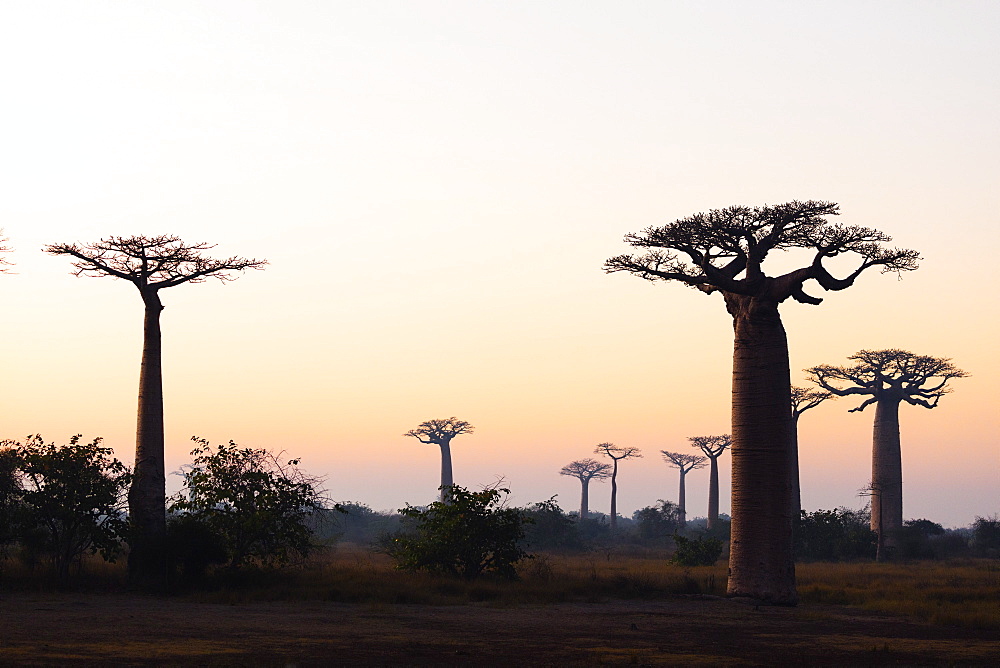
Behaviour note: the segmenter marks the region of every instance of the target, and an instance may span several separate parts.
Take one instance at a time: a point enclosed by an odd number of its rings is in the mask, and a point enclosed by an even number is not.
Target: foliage
[[[193,437],[198,446],[191,453],[194,463],[181,468],[185,488],[171,499],[170,512],[189,516],[190,520],[205,524],[209,530],[222,538],[230,566],[237,567],[251,563],[266,565],[286,563],[294,556],[306,556],[313,546],[312,535],[307,523],[308,517],[322,506],[323,498],[318,487],[321,481],[308,476],[298,468],[299,459],[282,460],[282,456],[263,448],[241,448],[233,442],[213,448],[206,440]]]
[[[577,521],[571,516],[563,511],[553,496],[548,500],[536,503],[521,510],[527,520],[525,528],[524,544],[536,549],[565,551],[579,549],[583,546]]]
[[[982,556],[995,558],[1000,557],[1000,519],[995,515],[988,517],[977,517],[972,526],[973,533],[972,540],[972,546],[976,553]]]
[[[676,504],[661,499],[655,505],[636,510],[632,517],[636,524],[638,536],[641,541],[656,544],[665,544],[671,535],[681,528],[680,508]]]
[[[722,554],[724,547],[723,541],[718,539],[704,536],[693,538],[682,536],[675,533],[673,537],[677,548],[670,560],[671,563],[687,567],[702,566],[710,566],[715,564]]]
[[[444,499],[431,504],[425,509],[409,506],[399,511],[405,517],[415,521],[414,532],[398,534],[387,549],[400,568],[408,570],[421,570],[458,575],[471,579],[488,572],[509,579],[516,579],[515,564],[530,556],[520,546],[528,519],[520,509],[505,507],[503,495],[509,495],[509,489],[488,488],[478,492],[471,492],[458,485],[443,487]]]
[[[96,438],[88,443],[82,443],[80,434],[73,436],[68,445],[46,444],[40,435],[32,435],[24,443],[4,442],[14,450],[5,454],[6,467],[16,466],[16,487],[10,490],[17,498],[18,511],[17,532],[22,541],[50,558],[61,581],[68,579],[71,565],[79,562],[84,553],[99,553],[112,562],[121,549],[121,542],[127,531],[127,521],[124,511],[127,491],[132,477],[128,467],[112,456],[113,449],[101,446],[102,438]]]
[[[316,511],[310,523],[315,538],[326,545],[341,541],[361,546],[371,546],[379,544],[383,537],[398,530],[400,525],[400,517],[397,513],[377,512],[366,504],[354,502],[342,502],[332,509],[326,508]]]
[[[839,561],[857,559],[874,559],[877,547],[877,534],[870,529],[870,517],[868,509],[853,510],[842,507],[832,510],[818,510],[812,513],[801,511],[801,517],[796,534],[797,555],[800,559],[822,561]]]

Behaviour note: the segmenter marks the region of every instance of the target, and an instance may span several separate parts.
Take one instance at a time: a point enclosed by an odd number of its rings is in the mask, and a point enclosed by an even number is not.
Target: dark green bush
[[[520,561],[530,557],[520,546],[528,520],[521,509],[503,507],[503,495],[508,495],[510,490],[489,488],[479,492],[471,492],[457,485],[445,488],[444,501],[433,502],[425,509],[408,506],[399,512],[414,522],[412,532],[399,533],[386,543],[386,550],[396,561],[399,568],[410,570],[421,570],[458,575],[471,579],[489,572],[508,579],[516,579],[515,565]]]
[[[709,566],[714,564],[721,556],[724,546],[723,541],[717,538],[705,537],[692,538],[681,536],[675,533],[673,538],[677,547],[669,562],[683,566]]]

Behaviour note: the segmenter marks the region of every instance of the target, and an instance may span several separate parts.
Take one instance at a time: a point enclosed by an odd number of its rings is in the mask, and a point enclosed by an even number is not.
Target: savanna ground
[[[750,601],[724,599],[725,565],[687,569],[666,564],[662,556],[606,553],[568,557],[544,555],[524,565],[521,582],[467,581],[394,571],[383,555],[341,548],[332,555],[300,568],[276,574],[225,575],[184,593],[160,597],[128,593],[121,588],[121,566],[93,563],[74,591],[56,592],[39,579],[8,568],[0,595],[0,663],[7,665],[241,665],[278,666],[375,665],[572,666],[623,664],[654,665],[974,665],[1000,664],[1000,562],[987,560],[896,565],[876,564],[801,564],[798,568],[801,604],[794,608],[756,606]]]

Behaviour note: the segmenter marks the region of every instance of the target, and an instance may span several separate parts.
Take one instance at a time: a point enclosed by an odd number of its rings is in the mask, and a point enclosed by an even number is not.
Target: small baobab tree
[[[560,474],[575,477],[580,480],[582,488],[581,497],[580,520],[587,519],[589,514],[589,484],[592,479],[605,480],[611,476],[611,465],[597,461],[591,458],[576,460],[565,466],[560,470]]]
[[[42,250],[50,254],[71,256],[76,276],[108,276],[130,282],[138,289],[144,306],[143,346],[138,397],[136,453],[133,478],[128,497],[131,528],[128,567],[130,579],[140,587],[159,588],[165,584],[166,568],[164,559],[166,530],[163,393],[162,389],[160,316],[164,307],[159,294],[161,290],[187,283],[199,283],[211,278],[225,282],[234,280],[232,273],[249,269],[262,269],[267,261],[237,257],[217,259],[204,256],[203,252],[215,247],[205,243],[186,243],[174,235],[109,237],[91,244],[50,244]]]
[[[822,300],[806,293],[803,285],[812,280],[827,292],[848,289],[862,272],[877,266],[885,273],[915,270],[919,256],[915,251],[882,247],[891,238],[875,229],[829,223],[826,217],[838,215],[838,204],[819,201],[794,202],[753,208],[738,206],[701,213],[624,237],[627,244],[645,250],[641,255],[620,255],[606,260],[605,272],[626,272],[650,281],[675,281],[709,294],[720,293],[732,318],[734,330],[732,405],[732,530],[728,591],[729,596],[747,596],[775,604],[794,605],[797,601],[791,519],[793,451],[790,379],[787,340],[777,307],[788,299],[815,306]],[[797,268],[775,276],[765,274],[763,264],[772,251],[805,250],[810,257]],[[824,264],[832,257],[857,256],[856,268],[842,278],[835,277]]]
[[[883,350],[862,350],[849,357],[853,364],[846,366],[821,365],[805,370],[819,387],[838,396],[864,396],[866,400],[848,412],[860,412],[872,404],[876,404],[873,433],[872,477],[870,482],[871,504],[871,527],[878,537],[877,560],[888,560],[898,545],[898,534],[903,525],[902,494],[902,473],[899,422],[899,407],[902,402],[930,409],[937,406],[941,397],[950,392],[949,381],[969,375],[944,358],[917,355],[904,350],[887,349]]]
[[[473,433],[474,426],[453,416],[445,419],[434,419],[423,422],[416,428],[405,433],[402,435],[415,438],[422,443],[438,445],[441,452],[441,465],[440,500],[445,503],[447,489],[453,485],[453,475],[450,445],[453,438],[460,435]]]
[[[623,447],[610,443],[605,442],[597,445],[594,452],[601,455],[611,458],[613,460],[611,480],[610,527],[613,533],[617,528],[617,484],[618,462],[621,460],[631,458],[639,458],[643,456],[638,448],[634,447]]]
[[[800,518],[801,508],[801,494],[798,450],[798,424],[800,416],[806,411],[816,407],[823,402],[834,397],[833,393],[824,390],[804,388],[799,386],[791,386],[791,393],[793,428],[794,457],[791,482],[793,487],[792,510],[793,526],[797,526]]]
[[[718,521],[719,513],[719,474],[718,461],[722,454],[730,447],[732,442],[731,435],[725,434],[723,435],[689,437],[690,444],[701,450],[710,462],[710,473],[707,524],[708,529],[713,529]]]
[[[669,465],[679,470],[679,488],[678,497],[679,523],[681,527],[686,526],[686,496],[685,481],[687,473],[693,470],[704,468],[708,462],[708,458],[703,456],[686,453],[680,453],[663,450],[661,452],[665,462]]]

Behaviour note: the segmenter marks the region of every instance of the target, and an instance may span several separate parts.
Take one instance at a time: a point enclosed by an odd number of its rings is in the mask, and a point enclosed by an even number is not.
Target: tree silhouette
[[[789,361],[786,336],[777,307],[788,298],[807,304],[818,304],[821,300],[806,293],[802,286],[811,279],[826,291],[849,288],[863,271],[877,266],[891,273],[915,269],[919,258],[916,251],[884,248],[881,244],[891,238],[874,229],[828,223],[825,217],[838,214],[837,204],[817,201],[796,202],[753,208],[739,206],[698,214],[624,237],[627,244],[647,250],[641,256],[622,255],[606,260],[605,272],[627,272],[651,281],[677,281],[707,293],[721,292],[734,326],[734,370],[732,392],[732,535],[728,595],[747,596],[772,603],[794,605],[796,601],[791,509],[793,451]],[[797,269],[772,277],[765,274],[762,265],[771,251],[801,248],[811,252],[811,261]],[[861,257],[855,269],[843,278],[834,277],[823,264],[827,259],[849,254]]]
[[[453,477],[450,444],[453,438],[459,435],[473,433],[474,427],[470,423],[453,417],[445,419],[434,419],[423,422],[416,428],[405,433],[403,435],[415,438],[422,443],[439,445],[441,453],[441,487],[439,499],[443,502],[447,500],[447,489],[454,484]]]
[[[6,272],[8,267],[11,263],[3,255],[12,251],[12,249],[6,245],[9,239],[4,236],[2,227],[0,229],[0,273]]]
[[[128,566],[130,579],[140,587],[161,588],[165,583],[165,492],[164,443],[160,315],[163,308],[159,291],[185,283],[200,283],[211,277],[224,282],[234,280],[230,272],[264,268],[267,261],[237,257],[215,259],[203,256],[202,252],[215,247],[206,243],[187,244],[174,235],[109,237],[91,244],[50,244],[43,249],[46,253],[72,256],[75,276],[109,276],[131,282],[138,289],[144,305],[143,347],[138,398],[136,452],[133,481],[128,496],[130,521],[132,525]]]
[[[686,497],[685,482],[686,474],[692,470],[703,468],[708,461],[707,457],[692,454],[671,452],[663,449],[661,452],[665,462],[679,470],[679,495],[678,493],[679,522],[681,527],[686,526]]]
[[[591,458],[576,460],[565,466],[560,470],[560,474],[575,477],[580,480],[582,487],[580,516],[581,520],[587,519],[589,512],[589,484],[592,479],[604,480],[611,476],[611,465],[599,462]]]
[[[834,397],[833,393],[821,390],[791,386],[791,404],[792,408],[794,457],[791,472],[791,483],[793,488],[792,503],[792,513],[793,527],[798,527],[801,511],[801,500],[798,449],[798,422],[801,415],[806,411],[816,407],[824,401]]]
[[[816,384],[837,396],[859,395],[867,397],[861,404],[848,412],[859,412],[876,403],[873,433],[872,477],[870,487],[872,501],[871,526],[878,536],[877,560],[888,560],[898,545],[898,535],[903,525],[902,502],[902,471],[898,411],[901,402],[930,409],[936,407],[941,397],[952,390],[947,386],[951,379],[965,377],[969,374],[954,366],[949,359],[916,355],[905,350],[888,349],[884,350],[863,350],[848,357],[855,362],[849,366],[820,365],[806,370]]]
[[[719,515],[719,481],[718,460],[727,448],[731,447],[732,440],[730,434],[725,435],[689,437],[691,444],[701,450],[711,463],[710,472],[709,494],[707,520],[707,528],[712,529],[716,525]]]
[[[611,478],[611,492],[610,525],[612,532],[616,530],[617,526],[617,507],[616,506],[618,461],[629,458],[639,458],[643,456],[638,448],[634,447],[625,447],[617,446],[612,443],[602,443],[597,445],[594,452],[611,458],[613,462]]]

